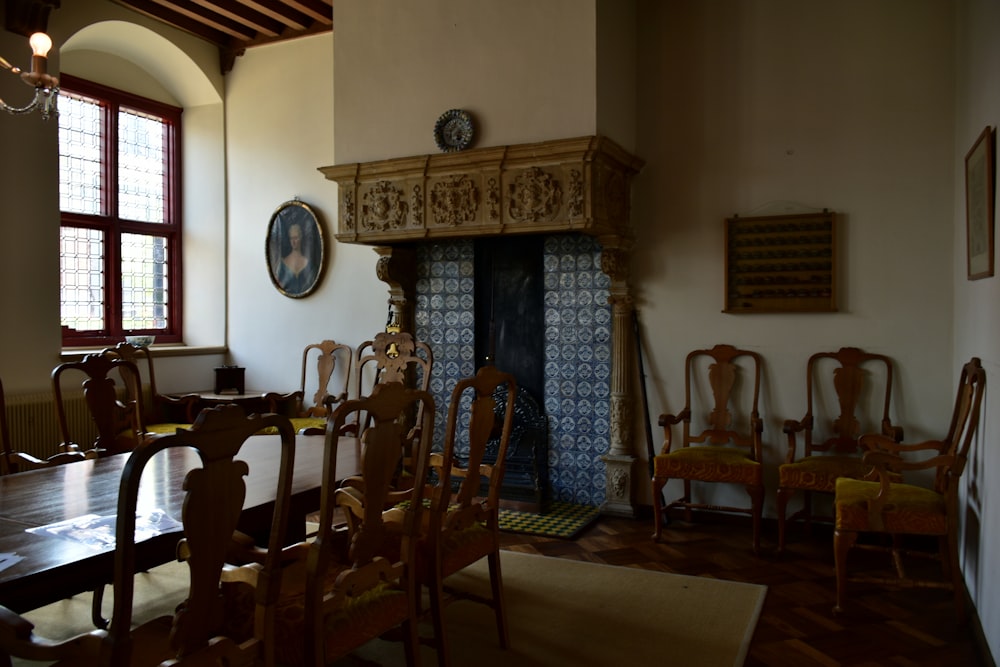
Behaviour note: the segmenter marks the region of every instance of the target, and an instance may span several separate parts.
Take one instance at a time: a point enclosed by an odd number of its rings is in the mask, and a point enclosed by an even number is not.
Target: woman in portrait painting
[[[287,227],[287,239],[289,250],[283,257],[277,267],[276,279],[283,290],[292,294],[296,294],[304,292],[312,286],[315,280],[315,268],[310,261],[309,257],[302,252],[303,230],[301,223],[293,222]]]

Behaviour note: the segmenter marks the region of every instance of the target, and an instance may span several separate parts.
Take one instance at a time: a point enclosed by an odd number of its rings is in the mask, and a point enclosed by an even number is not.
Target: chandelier
[[[12,106],[0,99],[0,108],[9,113],[18,115],[30,113],[38,109],[43,119],[47,120],[49,116],[58,114],[56,104],[59,91],[58,79],[47,73],[47,57],[52,45],[51,37],[42,32],[36,32],[28,39],[33,52],[31,71],[27,72],[11,64],[0,56],[0,66],[14,74],[18,74],[25,83],[33,87],[35,91],[33,100],[27,105],[23,107]]]

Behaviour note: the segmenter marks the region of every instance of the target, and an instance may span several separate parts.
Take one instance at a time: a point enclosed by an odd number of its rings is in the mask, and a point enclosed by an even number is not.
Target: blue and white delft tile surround
[[[549,459],[550,499],[599,507],[605,501],[605,465],[600,457],[608,451],[610,440],[611,311],[608,301],[609,278],[600,270],[600,244],[591,237],[574,234],[546,236],[543,249],[545,370],[543,405],[549,427]],[[474,305],[474,246],[471,240],[425,242],[418,246],[415,321],[417,338],[429,343],[435,355],[430,387],[436,403],[435,442],[443,442],[451,389],[459,379],[475,374]]]

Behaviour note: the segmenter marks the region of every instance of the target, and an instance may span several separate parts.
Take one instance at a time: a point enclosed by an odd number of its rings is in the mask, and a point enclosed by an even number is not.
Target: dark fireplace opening
[[[543,238],[539,236],[513,236],[478,239],[474,244],[475,286],[475,351],[477,367],[489,363],[514,376],[518,385],[513,429],[505,464],[505,473],[501,496],[510,506],[537,512],[543,511],[547,503],[549,487],[547,469],[548,430],[541,400],[544,393],[545,344],[544,323]],[[486,456],[496,457],[495,443],[491,443]],[[505,396],[498,396],[498,411],[502,411]]]
[[[575,234],[546,234],[499,237],[467,238],[418,244],[414,318],[416,336],[432,345],[435,355],[430,387],[436,401],[435,442],[444,442],[451,389],[457,381],[473,375],[486,359],[492,337],[496,366],[515,375],[521,389],[518,402],[525,433],[516,432],[510,448],[522,455],[524,481],[503,493],[507,500],[532,503],[544,511],[548,500],[585,505],[600,505],[605,501],[606,471],[600,455],[608,451],[610,434],[611,312],[608,295],[609,277],[601,269],[601,246],[591,237]],[[459,427],[456,453],[460,461],[467,455],[468,441]],[[513,484],[518,476],[512,463],[504,476]]]

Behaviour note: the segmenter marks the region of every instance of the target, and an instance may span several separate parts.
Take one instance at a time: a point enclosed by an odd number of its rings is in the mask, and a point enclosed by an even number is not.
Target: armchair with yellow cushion
[[[653,473],[654,541],[662,538],[662,526],[671,508],[682,507],[689,522],[692,508],[751,514],[754,552],[759,553],[761,517],[765,492],[761,465],[763,424],[758,411],[762,359],[758,353],[719,343],[710,349],[694,350],[687,355],[685,363],[685,407],[676,414],[662,414],[658,422],[664,429],[665,440],[660,454],[654,457]],[[691,481],[742,485],[750,497],[750,507],[697,502],[692,498]],[[669,479],[683,479],[684,493],[679,499],[665,505],[663,491]],[[705,417],[694,418],[693,400],[703,397]],[[674,439],[672,428],[681,424],[680,439]]]
[[[897,443],[893,438],[878,434],[862,435],[861,444],[868,450],[863,461],[875,469],[879,481],[860,480],[843,477],[836,481],[834,551],[836,575],[836,612],[844,611],[848,581],[941,588],[953,591],[958,620],[963,621],[966,615],[963,578],[959,563],[958,534],[960,521],[958,493],[969,450],[975,438],[980,419],[980,409],[987,377],[978,358],[972,358],[962,369],[950,424],[943,439],[911,444]],[[853,547],[890,551],[895,576],[848,574],[848,554]],[[934,555],[941,561],[944,578],[910,577],[904,566],[905,556]],[[938,544],[937,554],[905,548],[904,538],[935,538]],[[897,477],[921,470],[933,472],[933,484],[929,488],[917,484],[894,481]],[[889,538],[890,544],[858,543],[860,533],[880,535]]]
[[[788,449],[785,462],[778,467],[779,478],[777,494],[778,552],[784,551],[787,521],[802,519],[808,528],[813,518],[813,493],[832,494],[838,477],[862,478],[872,470],[862,462],[863,451],[857,439],[862,433],[878,431],[899,442],[903,436],[902,428],[893,426],[889,415],[894,364],[887,356],[863,351],[855,347],[844,347],[835,352],[818,352],[809,357],[806,373],[806,412],[801,420],[785,420],[783,431],[787,435]],[[788,501],[798,492],[803,493],[803,507],[786,519]],[[827,511],[823,519],[832,520]]]

